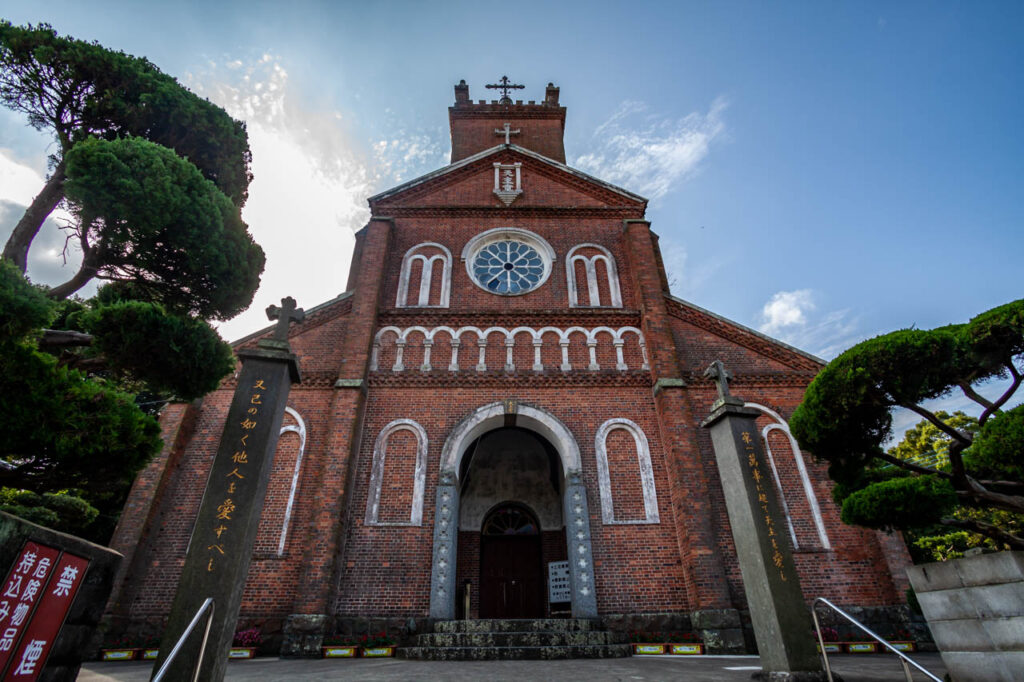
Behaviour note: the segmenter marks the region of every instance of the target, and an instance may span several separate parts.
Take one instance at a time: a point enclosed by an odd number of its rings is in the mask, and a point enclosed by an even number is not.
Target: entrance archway
[[[569,429],[551,413],[539,407],[521,404],[513,399],[479,407],[453,428],[444,445],[441,455],[441,467],[436,494],[430,604],[430,617],[447,621],[455,617],[456,579],[456,564],[460,507],[460,489],[461,465],[470,445],[485,433],[504,427],[513,426],[535,432],[554,447],[561,465],[560,490],[563,523],[565,528],[573,618],[595,618],[597,613],[587,495],[581,478],[579,446]]]
[[[479,614],[481,618],[538,618],[543,616],[544,602],[543,598],[544,580],[542,570],[540,525],[535,515],[524,505],[514,502],[506,502],[491,510],[485,519],[481,529],[480,548],[480,597]]]

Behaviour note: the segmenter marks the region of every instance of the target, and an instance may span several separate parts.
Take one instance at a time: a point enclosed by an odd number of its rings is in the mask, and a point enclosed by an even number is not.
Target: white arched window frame
[[[289,433],[296,433],[299,439],[299,447],[295,462],[289,494],[286,505],[276,556],[280,557],[284,555],[290,522],[293,512],[296,494],[299,482],[307,435],[306,426],[299,413],[292,408],[285,406],[285,412],[293,418],[297,423],[283,426],[279,433],[279,437]]]
[[[622,307],[621,295],[614,256],[605,247],[591,243],[585,243],[574,246],[568,253],[566,257],[566,266],[567,286],[570,307],[613,307],[618,308]],[[576,281],[575,264],[578,260],[584,264],[587,279],[588,305],[583,306],[579,303],[578,286]],[[609,295],[611,299],[610,303],[602,302],[600,298],[600,292],[597,269],[596,265],[598,261],[604,261],[607,274]],[[601,252],[588,257],[577,252],[588,248],[597,250]]]
[[[373,459],[364,525],[371,526],[422,526],[422,516],[427,462],[428,440],[425,429],[414,420],[400,419],[391,422],[382,429],[375,442],[373,453]],[[382,522],[378,520],[381,494],[382,489],[388,439],[395,433],[403,430],[411,432],[416,438],[417,446],[410,517],[409,522]]]
[[[608,525],[656,524],[660,523],[655,483],[648,441],[642,429],[633,421],[623,418],[613,418],[600,425],[595,438],[595,449],[597,464],[603,524]],[[635,443],[644,502],[645,518],[634,520],[616,520],[614,516],[613,493],[611,485],[607,446],[608,435],[615,430],[623,430],[631,435]]]
[[[763,427],[761,434],[767,459],[772,472],[781,507],[786,519],[794,550],[800,549],[789,508],[775,461],[768,436],[775,430],[784,434],[789,442],[803,490],[806,497],[820,544],[822,549],[830,550],[831,546],[817,499],[800,449],[796,440],[791,433],[787,422],[778,413],[760,404],[747,402],[745,406],[759,411],[775,421]]]
[[[445,308],[449,307],[452,270],[452,256],[450,251],[443,245],[431,242],[425,242],[410,248],[406,253],[403,258],[396,302],[396,307],[424,307]],[[416,303],[408,303],[409,287],[413,263],[419,260],[422,264],[419,288]],[[432,306],[429,302],[435,261],[442,262],[440,302]],[[435,248],[442,252],[428,256],[418,252],[430,248]]]

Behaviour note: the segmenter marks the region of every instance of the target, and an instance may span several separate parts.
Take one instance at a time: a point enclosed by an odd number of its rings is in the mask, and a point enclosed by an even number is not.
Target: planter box
[[[101,661],[130,661],[135,659],[139,650],[132,648],[127,648],[123,649],[101,649]]]
[[[256,653],[257,649],[253,647],[232,647],[229,651],[229,659],[235,660],[250,659],[254,658]]]
[[[142,660],[154,660],[158,658],[159,654],[159,648],[153,648],[151,649],[143,649],[141,657]]]
[[[895,649],[901,652],[912,652],[916,651],[916,644],[911,641],[890,641],[889,644],[891,646]]]
[[[1024,666],[1024,550],[971,556],[950,561],[912,566],[906,571],[950,677],[958,682],[1007,682],[1019,679]]]
[[[396,646],[384,646],[382,647],[364,647],[362,650],[362,657],[393,657]]]
[[[845,646],[847,653],[877,653],[878,649],[878,644],[875,642],[847,642]]]
[[[675,644],[671,643],[667,645],[668,647],[668,653],[671,655],[702,655],[704,652],[704,648],[702,643],[693,643]]]
[[[322,654],[324,658],[353,658],[357,656],[359,647],[352,645],[338,645],[334,646],[322,646]]]
[[[646,643],[633,643],[632,646],[634,654],[641,655],[664,655],[665,653],[666,645],[662,644]]]
[[[843,644],[838,642],[825,642],[824,646],[826,653],[843,653]],[[819,643],[818,647],[818,651],[821,652],[821,646]]]

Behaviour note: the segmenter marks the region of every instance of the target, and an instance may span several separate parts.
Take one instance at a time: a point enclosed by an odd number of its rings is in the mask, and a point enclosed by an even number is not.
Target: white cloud
[[[655,200],[665,195],[696,172],[708,154],[713,141],[723,136],[726,128],[721,115],[727,107],[726,99],[718,96],[705,114],[695,112],[681,119],[671,119],[662,115],[647,114],[648,108],[643,102],[625,101],[609,119],[595,130],[592,151],[577,158],[573,164],[580,169]]]
[[[398,130],[392,140],[380,140],[373,145],[374,159],[376,167],[375,179],[382,180],[387,179],[395,183],[400,183],[432,171],[448,163],[450,151],[438,137],[425,133],[410,133],[405,130]]]
[[[791,291],[781,291],[774,294],[762,308],[759,331],[779,339],[791,345],[808,351],[823,358],[830,359],[864,338],[858,331],[859,321],[850,315],[850,310],[833,311],[818,315],[814,292],[809,288]]]
[[[254,177],[243,214],[253,236],[267,253],[267,266],[252,306],[240,316],[219,326],[221,333],[231,341],[269,324],[262,310],[289,294],[307,309],[344,292],[354,241],[353,234],[365,224],[370,214],[365,199],[374,192],[365,146],[358,143],[346,128],[343,113],[315,106],[289,82],[288,72],[273,55],[265,54],[248,64],[236,59],[222,66],[213,65],[210,72],[189,77],[189,86],[247,123]]]
[[[34,169],[15,159],[13,151],[5,148],[0,148],[0,201],[7,201],[27,207],[43,187],[45,183],[44,177]]]
[[[762,309],[762,317],[764,321],[760,327],[761,331],[770,334],[778,334],[786,327],[791,327],[795,325],[806,325],[806,314],[814,310],[815,306],[812,300],[812,291],[807,289],[792,291],[783,291],[775,293]]]

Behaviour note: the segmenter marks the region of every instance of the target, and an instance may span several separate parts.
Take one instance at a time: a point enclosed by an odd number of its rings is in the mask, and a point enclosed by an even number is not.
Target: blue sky
[[[1024,211],[1024,82],[1024,4],[1017,2],[788,2],[517,2],[83,2],[6,0],[0,14],[15,23],[50,22],[58,31],[142,56],[249,123],[256,176],[244,216],[269,254],[268,269],[252,310],[221,328],[228,339],[263,326],[262,308],[289,293],[310,307],[344,290],[353,233],[366,222],[366,196],[446,164],[449,147],[446,107],[453,101],[453,84],[465,78],[474,99],[491,96],[482,86],[505,75],[527,86],[522,99],[541,99],[546,82],[558,84],[567,110],[566,146],[569,163],[652,199],[648,215],[659,234],[676,295],[827,358],[861,339],[904,326],[930,327],[957,321],[1021,296]],[[0,231],[7,231],[41,184],[48,142],[11,112],[0,112]],[[39,281],[66,279],[54,249],[33,259],[32,273]],[[52,247],[64,243],[53,228]]]

